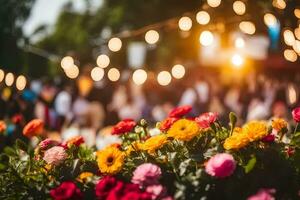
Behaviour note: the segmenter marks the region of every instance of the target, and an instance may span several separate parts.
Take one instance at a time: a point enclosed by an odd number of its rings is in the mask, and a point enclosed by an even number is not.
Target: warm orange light
[[[171,72],[173,77],[177,79],[180,79],[184,77],[185,73],[185,69],[183,65],[177,64],[173,66]]]
[[[192,21],[189,17],[185,16],[186,17],[181,17],[178,23],[179,29],[183,31],[189,31],[192,27]]]
[[[208,24],[210,20],[210,14],[209,16],[208,12],[204,11],[199,11],[196,16],[196,19],[199,24],[204,25]]]
[[[157,79],[158,83],[163,86],[166,86],[170,84],[172,78],[170,73],[167,71],[162,71],[158,74]]]
[[[108,47],[111,51],[116,52],[120,50],[122,46],[122,42],[119,38],[115,37],[113,38],[111,38],[108,43]]]
[[[91,77],[94,81],[98,81],[102,80],[102,79],[104,76],[104,70],[102,68],[98,67],[94,67],[91,72]]]
[[[108,72],[108,79],[114,82],[119,80],[120,76],[120,73],[118,69],[116,68],[111,68]]]
[[[234,12],[238,15],[242,15],[245,14],[246,10],[246,6],[244,2],[240,1],[235,1],[233,4],[233,8]]]
[[[97,57],[97,61],[96,61],[98,66],[102,68],[106,68],[109,64],[110,63],[110,59],[107,55],[103,54],[102,54]]]
[[[244,21],[240,23],[239,26],[240,30],[245,33],[248,34],[252,35],[253,34],[255,33],[256,29],[254,23],[253,23],[249,21]]]
[[[142,85],[147,79],[147,73],[146,71],[142,69],[139,69],[135,71],[134,72],[132,76],[133,82],[137,85]]]
[[[158,42],[159,38],[159,33],[157,31],[153,30],[150,30],[146,32],[145,37],[145,41],[149,44],[156,44],[154,43]]]
[[[221,4],[221,0],[207,0],[208,5],[211,7],[217,7]]]
[[[22,90],[24,90],[26,86],[27,82],[26,78],[24,77],[26,76],[20,75],[16,80],[16,88],[21,91]]]
[[[214,41],[214,37],[212,33],[209,31],[203,31],[200,36],[199,40],[202,45],[204,46],[208,46],[212,45],[213,41]]]
[[[297,57],[298,57],[295,51],[291,49],[286,49],[284,52],[284,56],[287,61],[293,62],[297,61]]]

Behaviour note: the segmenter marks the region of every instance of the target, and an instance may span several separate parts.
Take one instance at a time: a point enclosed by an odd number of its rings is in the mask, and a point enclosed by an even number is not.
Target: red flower
[[[274,142],[275,140],[275,135],[273,134],[269,134],[263,138],[262,139],[263,142]]]
[[[187,114],[192,110],[192,107],[187,105],[186,106],[182,106],[175,108],[172,110],[171,111],[168,116],[169,117],[173,117],[178,118],[182,117]]]
[[[300,123],[300,107],[295,108],[292,112],[292,115],[295,122]]]
[[[80,190],[74,183],[69,181],[64,181],[66,182],[61,183],[61,185],[54,189],[50,190],[50,196],[55,200],[78,200],[83,199],[83,196]]]
[[[130,119],[126,119],[121,121],[112,128],[112,134],[115,135],[119,135],[129,132],[136,126],[136,122],[134,120]]]
[[[123,191],[124,187],[125,184],[123,182],[119,181],[117,181],[117,183],[115,187],[110,191],[109,190],[109,194],[108,194],[106,199],[109,200],[120,200],[124,195]]]
[[[118,182],[116,178],[109,176],[105,176],[107,177],[103,177],[97,184],[95,188],[96,197],[99,199],[106,199],[106,198],[111,190],[113,190],[113,188],[115,188]]]
[[[164,121],[161,122],[159,129],[162,131],[166,131],[180,118],[171,117],[166,118]]]
[[[201,116],[195,118],[195,121],[199,124],[201,128],[206,128],[210,127],[210,125],[216,121],[218,116],[217,113],[209,112],[205,113],[204,113],[200,115]]]
[[[72,145],[79,146],[83,143],[84,143],[84,138],[81,136],[76,136],[70,139],[66,142],[68,147],[71,147]]]
[[[149,193],[145,192],[141,192],[131,191],[133,192],[129,192],[124,195],[121,199],[122,200],[152,200],[152,195]]]
[[[286,153],[288,157],[292,156],[295,152],[295,149],[291,147],[287,147],[285,150]]]
[[[15,114],[12,118],[12,122],[15,124],[19,124],[23,119],[23,116],[20,114]]]

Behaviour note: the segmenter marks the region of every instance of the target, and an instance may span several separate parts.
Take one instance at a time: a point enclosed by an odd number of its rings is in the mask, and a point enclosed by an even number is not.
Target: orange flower
[[[84,140],[82,136],[76,136],[72,138],[67,141],[67,146],[70,147],[74,145],[76,146],[80,146],[83,142],[84,144]]]
[[[0,133],[1,133],[5,132],[7,127],[6,126],[5,122],[4,121],[0,121]]]
[[[272,128],[273,128],[278,131],[280,131],[284,128],[287,128],[288,124],[287,123],[284,119],[280,118],[276,118],[272,120]]]
[[[42,133],[44,129],[44,122],[42,120],[38,119],[33,119],[35,120],[31,120],[23,129],[23,135],[30,138],[34,136],[36,136],[42,134]]]

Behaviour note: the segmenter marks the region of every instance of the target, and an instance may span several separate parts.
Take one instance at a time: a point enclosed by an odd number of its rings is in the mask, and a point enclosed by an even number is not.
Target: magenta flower
[[[149,163],[145,163],[137,167],[133,173],[133,176],[131,182],[136,184],[144,186],[147,185],[152,185],[158,183],[158,179],[159,179],[162,173],[160,167],[157,166],[157,165]]]
[[[299,123],[300,121],[300,107],[295,108],[292,112],[292,115],[295,122]]]
[[[201,116],[195,118],[195,120],[199,125],[202,128],[209,128],[212,123],[213,123],[217,120],[218,114],[213,112],[206,112],[208,113],[204,113],[200,115]]]
[[[45,150],[51,147],[59,145],[59,142],[58,141],[47,138],[47,139],[44,140],[40,142],[38,146],[39,146],[41,150]]]
[[[274,189],[260,189],[257,193],[247,198],[247,200],[275,200],[275,197],[274,199],[273,194],[277,191]]]
[[[77,187],[74,183],[69,181],[64,181],[66,182],[61,183],[58,187],[51,190],[50,191],[50,196],[55,200],[71,200],[69,199],[75,200],[79,200],[83,199],[83,195],[79,188],[77,188]]]
[[[219,153],[221,154],[216,154],[216,155],[210,158],[205,167],[205,172],[214,177],[221,178],[227,177],[231,175],[234,171],[236,167],[236,163],[232,155],[231,155],[227,153]]]
[[[54,165],[56,166],[63,162],[67,157],[67,153],[66,153],[64,148],[60,146],[55,146],[45,151],[44,155],[43,160],[45,160],[47,164]]]

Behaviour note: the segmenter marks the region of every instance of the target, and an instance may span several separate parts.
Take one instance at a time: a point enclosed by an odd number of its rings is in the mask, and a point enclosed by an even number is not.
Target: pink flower
[[[45,150],[51,147],[59,145],[59,142],[55,140],[49,139],[50,138],[46,139],[40,142],[39,145],[39,146],[41,150]]]
[[[292,112],[292,115],[295,122],[300,123],[300,107],[295,108]]]
[[[218,114],[216,113],[210,112],[206,112],[208,113],[204,113],[200,115],[201,116],[195,118],[195,121],[199,124],[201,128],[209,128],[211,124],[215,122],[217,120]]]
[[[161,198],[166,196],[166,187],[165,189],[162,185],[158,184],[157,185],[153,185],[149,186],[146,188],[146,192],[151,194],[152,195],[152,199],[154,200],[155,199],[161,199]]]
[[[210,175],[218,178],[222,178],[230,176],[234,171],[236,167],[236,163],[232,155],[231,155],[227,153],[219,153],[221,154],[217,154],[209,159],[205,167],[205,171]]]
[[[60,146],[55,146],[45,151],[43,159],[44,160],[48,163],[46,164],[54,165],[56,166],[63,162],[67,157],[67,153],[66,153],[64,148]]]
[[[133,176],[131,182],[136,184],[146,186],[144,185],[149,185],[156,184],[162,173],[160,167],[159,167],[156,165],[150,163],[146,163],[137,167],[133,173]]]
[[[75,200],[79,200],[83,198],[83,196],[80,190],[74,183],[69,181],[64,181],[66,182],[61,183],[61,185],[54,189],[50,190],[50,196],[55,200],[71,200],[69,199]]]
[[[187,114],[192,110],[192,107],[187,105],[186,106],[182,106],[175,108],[172,110],[171,111],[168,116],[169,117],[173,117],[178,118],[182,117]]]
[[[277,191],[274,189],[260,189],[257,193],[247,198],[247,200],[275,200],[275,198],[271,195],[273,194]]]
[[[271,134],[269,134],[263,138],[262,139],[263,142],[268,142],[266,143],[273,142],[275,141],[275,136],[272,132]]]

